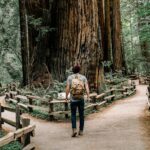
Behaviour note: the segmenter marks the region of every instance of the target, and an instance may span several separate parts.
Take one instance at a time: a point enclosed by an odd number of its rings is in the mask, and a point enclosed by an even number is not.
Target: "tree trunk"
[[[121,70],[122,68],[122,55],[121,40],[121,23],[120,8],[120,0],[113,0],[111,4],[112,6],[111,5],[112,9],[112,17],[111,15],[112,21],[112,46],[113,58],[113,62],[114,70]]]
[[[138,20],[139,36],[141,51],[142,56],[146,59],[146,62],[150,62],[150,48],[149,35],[148,37],[147,33],[149,30],[148,26],[150,23],[148,13],[143,13],[143,11],[146,12],[150,11],[149,10],[148,3],[150,2],[146,1],[137,1],[138,15]]]
[[[105,31],[104,33],[105,29],[105,14],[104,10],[105,12],[104,5],[104,0],[98,0],[98,7],[99,21],[99,28],[102,30],[99,31],[101,36],[100,35],[100,40],[103,53],[105,52],[104,51],[105,42],[104,39],[105,41],[104,35],[105,37]],[[103,55],[105,54],[102,54],[102,56]],[[103,59],[103,56],[102,57]]]
[[[24,26],[20,29],[26,33],[28,33],[24,37],[22,31],[22,43],[25,42],[24,45],[26,48],[22,50],[24,74],[24,78],[25,84],[29,84],[36,83],[49,84],[51,74],[54,80],[55,79],[63,82],[66,78],[66,71],[75,64],[80,64],[82,68],[81,73],[85,75],[89,79],[90,87],[98,90],[100,85],[102,85],[104,81],[104,74],[103,67],[100,62],[103,61],[104,47],[107,55],[107,59],[111,60],[111,56],[110,19],[110,12],[109,1],[107,0],[106,5],[106,11],[104,5],[104,0],[56,0],[58,1],[50,0],[38,0],[26,1],[26,5],[24,0],[20,1],[20,8],[23,7],[20,11],[20,16],[25,18],[25,13],[27,14],[26,20],[24,21]],[[121,41],[120,34],[121,30],[120,27],[120,23],[119,0],[117,3],[113,2],[113,15],[112,19],[113,25],[113,40],[114,65],[116,69],[120,69],[122,64]],[[105,20],[106,22],[106,32],[104,36],[105,26]],[[27,11],[22,13],[23,10]],[[106,13],[106,19],[104,18]],[[53,28],[54,30],[50,30]]]
[[[110,0],[105,0],[105,34],[104,41],[105,39],[104,54],[104,60],[111,61],[112,61],[112,56],[111,41],[111,34],[110,19]]]
[[[61,1],[63,0],[58,0],[60,1],[55,2],[55,6],[54,9],[56,13],[52,21],[56,23],[55,24],[57,31],[55,35],[55,44],[49,60],[51,61],[50,66],[50,71],[56,78],[57,79],[63,81],[65,78],[65,71],[75,64],[80,64],[82,68],[82,73],[88,77],[90,84],[90,86],[94,88],[99,86],[97,80],[99,77],[100,73],[104,73],[103,72],[99,72],[99,64],[101,59],[101,55],[102,51],[100,47],[99,39],[98,34],[98,9],[97,0],[80,0],[76,1],[72,0],[67,1],[67,0]]]
[[[23,0],[19,0],[19,4],[20,16],[20,23],[21,39],[21,46],[22,62],[23,78],[23,85],[28,85],[30,83],[30,79],[29,75],[30,71],[29,66],[29,50],[28,35],[28,31],[27,16],[25,5],[25,1]]]

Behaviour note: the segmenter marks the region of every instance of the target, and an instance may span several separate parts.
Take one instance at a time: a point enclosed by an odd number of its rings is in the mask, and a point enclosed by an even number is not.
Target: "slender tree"
[[[29,45],[28,41],[29,43],[28,34],[28,30],[27,15],[25,4],[25,0],[19,0],[19,4],[20,16],[20,23],[21,39],[21,46],[22,62],[23,78],[23,85],[28,85],[30,82],[30,76],[29,78],[30,71],[29,62],[30,64],[29,59]]]

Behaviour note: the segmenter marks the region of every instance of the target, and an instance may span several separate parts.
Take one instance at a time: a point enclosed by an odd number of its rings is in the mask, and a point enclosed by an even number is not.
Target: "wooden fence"
[[[33,112],[34,109],[36,109],[40,110],[49,114],[49,120],[53,120],[55,115],[59,115],[61,114],[65,115],[66,118],[68,118],[68,114],[70,113],[69,104],[63,99],[54,99],[51,97],[47,98],[43,98],[38,96],[28,95],[24,96],[22,95],[18,95],[17,92],[10,91],[10,92],[6,94],[6,101],[14,104],[19,106],[24,109],[30,112]],[[104,92],[104,93],[99,94],[95,93],[91,93],[90,96],[91,100],[89,105],[85,106],[85,110],[92,108],[93,109],[97,109],[101,106],[112,101],[117,98],[119,92],[120,98],[128,96],[136,92],[136,87],[134,83],[132,81],[132,84],[128,86],[124,86],[120,89],[114,89],[114,88]],[[64,108],[63,110],[55,111],[54,109],[56,104],[62,105]],[[40,102],[42,106],[39,106],[35,105],[35,101],[36,103],[38,99]]]
[[[150,84],[147,88],[147,97],[148,95],[147,101],[148,107],[150,111]]]
[[[30,143],[30,136],[33,135],[35,129],[35,125],[30,125],[30,119],[23,117],[21,117],[21,113],[20,106],[17,104],[15,109],[9,107],[3,106],[2,107],[0,103],[0,127],[2,130],[2,124],[6,123],[16,128],[16,130],[15,132],[11,132],[9,133],[5,136],[1,138],[0,139],[0,147],[1,147],[13,141],[17,140],[21,141],[22,144],[24,148],[24,150],[29,149],[27,150],[32,149],[35,147],[34,145]],[[16,117],[15,121],[10,120],[3,117],[3,115],[2,115],[4,111],[14,112]]]
[[[139,84],[150,84],[150,76],[139,76]]]

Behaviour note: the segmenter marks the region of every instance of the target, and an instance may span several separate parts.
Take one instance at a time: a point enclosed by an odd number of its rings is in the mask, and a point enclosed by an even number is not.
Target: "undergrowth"
[[[23,147],[22,146],[18,141],[14,141],[4,146],[0,147],[0,150],[22,150]],[[1,138],[7,134],[6,131],[2,130],[0,132],[0,138]]]

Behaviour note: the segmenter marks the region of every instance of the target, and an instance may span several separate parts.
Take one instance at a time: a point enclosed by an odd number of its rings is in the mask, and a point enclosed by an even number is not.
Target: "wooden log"
[[[8,133],[7,135],[1,138],[0,139],[0,147],[1,147],[13,141],[14,141],[14,133]]]
[[[5,100],[9,99],[10,97],[9,93],[5,93]]]
[[[98,105],[96,104],[91,104],[89,105],[84,108],[85,110],[91,108],[95,107],[96,106]]]
[[[114,96],[115,89],[114,89],[110,92],[112,96],[113,94]],[[114,100],[115,95],[114,98],[113,96],[111,100]]]
[[[126,89],[115,89],[115,91],[122,92],[126,91],[124,90]]]
[[[20,115],[21,111],[20,110],[20,106],[18,105],[16,105],[16,130],[20,128],[21,126],[20,119]]]
[[[29,107],[27,105],[20,103],[17,104],[21,107],[19,108],[21,108],[27,111],[29,111]]]
[[[104,93],[106,94],[110,93],[116,90],[112,88],[112,89],[109,90]]]
[[[150,110],[150,99],[148,97],[147,102],[149,108]]]
[[[13,96],[13,98],[16,94],[17,96],[17,92],[15,91],[10,91],[10,94],[14,95]]]
[[[84,109],[86,110],[90,108],[95,107],[97,111],[97,108],[98,110],[100,106],[102,106],[108,102],[106,101],[104,101],[99,103],[93,104],[91,104],[85,107]]]
[[[21,138],[23,136],[24,132],[23,128],[19,128],[21,129],[16,130],[14,134],[15,141],[16,140],[17,140]]]
[[[148,86],[147,89],[150,94],[150,86]]]
[[[34,110],[35,109],[40,110],[45,112],[49,112],[49,108],[45,108],[40,106],[34,105],[27,105],[29,111],[29,108],[32,108]]]
[[[28,145],[23,148],[23,150],[34,150],[35,149],[35,145],[32,143]]]
[[[16,105],[18,102],[17,100],[11,98],[10,97],[7,101]]]
[[[28,109],[29,107],[29,112],[33,112],[33,108],[29,106],[33,104],[32,100],[34,100],[32,98],[28,97],[29,101],[29,105]]]
[[[51,97],[49,97],[49,112],[50,116],[49,114],[49,120],[53,120],[54,118],[54,116],[52,114],[54,110],[53,107],[53,103],[50,102],[54,99]]]
[[[107,103],[107,101],[104,101],[97,104],[97,109],[99,109],[99,107],[100,107]]]
[[[35,127],[37,126],[33,125],[27,125],[29,126],[25,127],[19,129],[14,132],[14,136],[15,140],[16,140],[21,137],[27,134],[27,133],[34,133]],[[34,135],[35,134],[33,134],[33,135]]]
[[[52,101],[48,101],[53,104],[60,103],[66,103],[66,100],[59,100],[53,99]]]
[[[23,146],[24,147],[28,145],[29,143],[30,145],[30,133],[25,135],[24,134],[22,142]],[[30,124],[30,119],[25,117],[21,117],[22,126],[23,128],[29,126]],[[26,133],[28,133],[27,131]]]
[[[2,111],[1,103],[0,104],[0,131],[2,128],[2,112],[1,109]]]
[[[2,122],[6,123],[14,127],[16,127],[16,122],[12,121],[2,117]]]
[[[91,99],[97,96],[97,93],[90,93],[89,96]]]
[[[32,133],[32,136],[34,136],[35,128],[37,126],[33,125],[27,125],[29,126],[25,127],[24,127],[23,131],[24,129],[24,134],[31,133]]]
[[[42,102],[47,104],[48,103],[48,99],[37,96],[29,95],[27,95],[28,100],[29,99],[36,100],[40,100]]]
[[[106,102],[114,100],[115,95],[111,95],[106,97],[103,99],[108,101]]]
[[[15,98],[18,99],[28,101],[28,98],[25,96],[20,95],[16,95]]]
[[[1,106],[3,110],[9,111],[12,112],[16,112],[16,109],[6,106]]]
[[[97,94],[96,99],[100,99],[105,98],[103,97],[107,94],[105,93],[103,93],[98,95]]]

